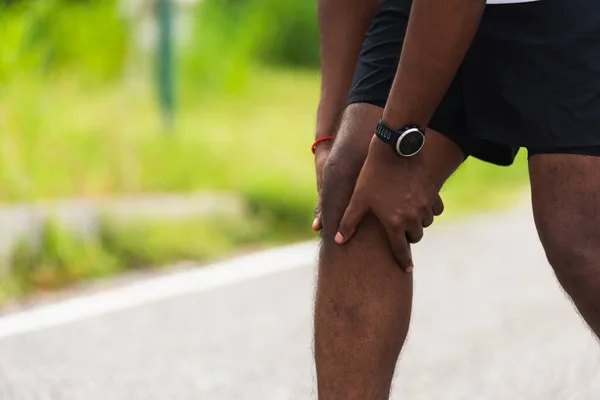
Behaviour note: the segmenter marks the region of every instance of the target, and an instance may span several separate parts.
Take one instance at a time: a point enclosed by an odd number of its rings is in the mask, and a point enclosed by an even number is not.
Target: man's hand
[[[341,245],[350,239],[365,214],[369,212],[375,215],[381,222],[388,236],[394,256],[401,267],[408,272],[412,272],[413,266],[409,243],[418,243],[423,235],[423,228],[430,226],[435,218],[443,212],[443,204],[436,187],[431,181],[429,174],[418,155],[410,158],[402,158],[396,155],[391,148],[373,136],[367,158],[359,176],[352,198],[345,212],[334,240]]]
[[[320,231],[322,227],[321,208],[321,200],[322,178],[323,169],[328,158],[333,144],[332,140],[328,141],[325,141],[318,144],[315,149],[315,157],[316,177],[318,196],[318,200],[317,205],[315,211],[315,218],[312,225],[312,229],[315,231]]]

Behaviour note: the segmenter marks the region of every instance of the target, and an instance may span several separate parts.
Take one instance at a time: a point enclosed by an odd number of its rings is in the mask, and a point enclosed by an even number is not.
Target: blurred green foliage
[[[8,299],[38,290],[55,290],[83,280],[96,279],[122,271],[159,266],[169,262],[187,260],[206,260],[214,258],[245,246],[266,240],[265,231],[257,228],[251,218],[234,220],[225,217],[216,219],[193,219],[166,221],[134,221],[126,222],[107,219],[99,228],[98,234],[83,236],[65,228],[50,219],[45,225],[40,239],[32,242],[23,238],[13,252],[11,261],[12,273],[10,277],[0,280],[0,306]]]
[[[314,106],[318,98],[319,77],[313,72],[253,70],[242,93],[216,95],[206,104],[193,99],[182,102],[177,122],[171,135],[162,135],[160,117],[156,113],[150,86],[129,90],[118,84],[107,84],[90,90],[65,77],[57,78],[45,86],[36,81],[12,81],[3,87],[5,94],[0,107],[0,202],[26,202],[50,198],[88,197],[95,198],[114,195],[171,192],[222,191],[238,193],[248,203],[249,215],[244,219],[163,223],[142,220],[133,225],[108,224],[97,238],[82,238],[54,225],[47,227],[41,247],[24,242],[16,252],[11,263],[12,278],[0,277],[0,297],[7,297],[42,289],[58,288],[70,283],[135,268],[156,266],[185,258],[203,261],[234,252],[249,246],[311,237],[310,223],[316,198],[312,157],[308,149],[314,129]],[[290,88],[294,88],[294,96],[289,96]]]
[[[190,88],[206,90],[214,89],[221,91],[237,93],[244,88],[252,69],[257,66],[265,66],[316,68],[319,64],[319,53],[316,2],[300,0],[205,0],[201,7],[196,8],[194,14],[194,40],[179,55],[182,78],[180,82]]]
[[[13,252],[10,262],[12,270],[11,276],[0,279],[0,307],[6,300],[40,290],[55,290],[83,280],[92,280],[132,269],[145,269],[160,266],[170,262],[190,260],[201,261],[210,260],[246,248],[256,248],[258,243],[277,243],[297,237],[297,233],[290,236],[279,234],[275,237],[269,233],[273,228],[249,214],[248,216],[235,218],[224,216],[209,218],[172,220],[122,221],[106,218],[95,235],[84,236],[69,230],[50,220],[45,225],[40,239],[33,241],[22,239]]]
[[[178,52],[180,85],[235,90],[243,86],[251,66],[256,65],[316,67],[319,61],[316,3],[302,0],[205,0],[190,10],[194,23],[193,40]],[[0,82],[20,76],[46,76],[57,73],[74,74],[82,79],[107,80],[122,77],[129,55],[133,53],[132,22],[118,12],[119,8],[117,0],[29,0],[11,2],[9,6],[0,7]]]
[[[121,17],[116,13],[114,0],[82,1],[52,0],[32,0],[18,2],[0,11],[0,82],[14,79],[18,77],[45,76],[54,73],[70,74],[75,73],[81,78],[87,79],[104,80],[121,76],[127,53],[127,27]]]
[[[11,262],[12,280],[16,282],[13,289],[22,292],[27,292],[35,288],[46,290],[54,289],[85,278],[103,276],[119,270],[119,260],[107,251],[96,237],[83,238],[63,228],[54,221],[50,221],[44,226],[39,243],[33,243],[27,240],[22,240],[13,252]]]

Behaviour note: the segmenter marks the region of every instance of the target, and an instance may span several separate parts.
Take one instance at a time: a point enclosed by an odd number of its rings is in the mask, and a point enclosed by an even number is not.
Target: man
[[[438,191],[446,180],[469,155],[500,165],[510,165],[520,146],[528,150],[534,216],[539,235],[556,276],[596,335],[600,334],[600,108],[600,2],[596,0],[551,0],[529,1],[493,1],[478,0],[318,0],[322,51],[322,94],[317,117],[317,139],[335,135],[335,140],[322,140],[314,145],[320,198],[313,229],[323,231],[315,309],[315,352],[319,400],[388,399],[395,364],[407,333],[411,309],[413,261],[410,250],[443,207]]]

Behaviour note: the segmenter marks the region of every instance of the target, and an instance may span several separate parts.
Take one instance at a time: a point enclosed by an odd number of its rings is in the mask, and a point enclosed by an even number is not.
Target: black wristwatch
[[[381,120],[380,120],[376,129],[375,133],[378,138],[389,145],[397,154],[403,157],[410,157],[416,155],[423,147],[425,139],[425,134],[423,129],[415,125],[408,126],[403,129],[395,130],[389,127]]]

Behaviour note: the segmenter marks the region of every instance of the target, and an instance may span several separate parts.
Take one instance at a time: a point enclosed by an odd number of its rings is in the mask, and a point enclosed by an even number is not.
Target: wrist
[[[324,137],[330,136],[334,136],[336,135],[339,124],[338,118],[322,118],[317,120],[316,127],[316,131],[315,138],[318,139]]]
[[[323,138],[335,136],[336,130],[332,128],[328,128],[326,129],[317,127],[316,133],[315,136],[315,140],[317,140]]]
[[[339,109],[336,107],[329,106],[322,108],[320,107],[317,113],[316,134],[316,139],[323,137],[330,136],[334,136],[337,132],[341,119],[343,112],[343,108]]]
[[[374,156],[379,159],[388,159],[392,160],[397,159],[401,159],[390,146],[382,141],[378,137],[374,135],[371,140],[369,150],[369,154]]]
[[[371,140],[369,151],[369,156],[374,158],[383,162],[394,164],[405,165],[409,163],[414,164],[420,162],[421,158],[419,154],[409,157],[405,157],[398,155],[394,149],[389,145],[381,140],[374,135]]]
[[[382,116],[382,120],[386,125],[392,129],[397,130],[402,128],[411,124],[405,116],[403,116],[401,112],[394,112],[388,105],[384,109]]]
[[[395,130],[402,129],[407,126],[412,125],[421,126],[419,127],[424,127],[428,124],[423,118],[419,118],[415,113],[408,112],[406,107],[402,108],[397,107],[396,105],[388,100],[388,102],[386,105],[382,114],[382,119],[386,125]]]
[[[334,136],[325,136],[323,137],[318,137],[313,143],[311,147],[311,150],[314,155],[318,155],[319,152],[324,149],[328,151],[331,147],[335,138]]]

